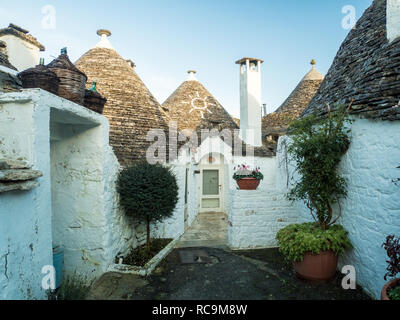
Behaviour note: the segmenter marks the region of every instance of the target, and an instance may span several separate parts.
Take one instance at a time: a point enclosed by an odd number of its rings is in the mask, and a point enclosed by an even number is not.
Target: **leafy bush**
[[[388,297],[392,300],[400,300],[400,286],[397,286],[397,287],[390,290],[388,290]]]
[[[166,218],[171,217],[178,201],[178,187],[176,178],[171,169],[158,164],[153,165],[143,161],[135,163],[122,171],[119,176],[117,184],[117,190],[120,195],[120,204],[125,210],[126,214],[135,218],[146,222],[147,228],[147,249],[150,250],[150,223],[162,221]]]
[[[397,238],[393,235],[391,235],[386,238],[385,244],[384,242],[383,246],[386,251],[389,258],[390,259],[386,262],[388,263],[387,272],[384,278],[386,281],[388,277],[394,278],[396,275],[400,273],[400,237],[398,238]]]
[[[352,246],[348,237],[348,233],[342,226],[338,225],[331,226],[329,229],[325,230],[315,223],[305,223],[301,224],[294,224],[280,230],[277,235],[277,239],[280,247],[280,250],[287,260],[294,262],[298,262],[302,261],[306,252],[311,252],[315,254],[319,254],[324,251],[333,250],[337,256],[338,255],[344,252],[346,248],[351,248]]]
[[[62,284],[56,296],[56,300],[85,300],[90,290],[91,284],[85,279],[74,274],[73,276],[68,276],[64,279]]]
[[[233,176],[233,179],[237,181],[238,180],[240,180],[244,178],[254,178],[258,180],[263,180],[264,178],[263,174],[260,172],[260,168],[258,167],[254,169],[251,169],[250,166],[246,166],[245,164],[241,165],[240,165],[234,168],[235,172]]]
[[[339,203],[339,199],[347,196],[347,185],[346,181],[339,173],[338,169],[342,157],[347,151],[350,145],[350,129],[346,128],[346,123],[351,123],[347,110],[342,107],[333,113],[329,112],[327,117],[322,118],[315,115],[302,118],[293,122],[288,130],[288,134],[292,140],[289,144],[288,148],[288,152],[292,157],[296,164],[296,171],[299,173],[300,177],[288,194],[288,199],[294,201],[299,200],[303,200],[310,210],[312,216],[324,230],[337,221],[337,218],[333,219],[334,214],[333,209],[334,203]]]

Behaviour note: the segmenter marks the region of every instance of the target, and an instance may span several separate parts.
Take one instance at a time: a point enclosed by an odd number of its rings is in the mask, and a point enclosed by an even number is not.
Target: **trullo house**
[[[400,125],[400,103],[400,7],[397,0],[374,0],[342,44],[321,86],[303,114],[305,116],[314,112],[323,115],[327,112],[327,104],[332,111],[339,105],[348,105],[352,103],[350,111],[355,121],[352,125],[351,146],[341,163],[341,170],[348,182],[348,197],[341,203],[342,214],[339,222],[349,231],[349,235],[354,247],[341,261],[341,266],[350,265],[355,267],[357,274],[357,282],[374,297],[379,298],[384,281],[387,257],[382,245],[387,235],[400,233],[400,209],[399,205],[400,191],[391,181],[398,176],[398,169],[400,158]],[[282,185],[291,180],[292,172],[287,175],[286,165],[285,138],[281,138],[278,154],[278,163],[283,163],[278,172],[278,182]],[[298,209],[306,220],[309,216],[309,210],[299,204]]]

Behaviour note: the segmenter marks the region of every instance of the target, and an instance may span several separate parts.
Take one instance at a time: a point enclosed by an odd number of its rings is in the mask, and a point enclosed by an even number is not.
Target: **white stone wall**
[[[88,129],[85,125],[60,123],[56,122],[66,116],[61,115],[59,119],[52,115],[51,120],[52,129],[51,137],[56,138],[51,144],[52,212],[53,210],[53,239],[54,245],[63,245],[65,252],[65,262],[64,271],[67,276],[77,273],[91,279],[102,274],[114,259],[118,252],[125,249],[134,243],[134,236],[135,230],[133,224],[118,207],[115,185],[119,167],[117,160],[108,145],[108,137],[103,137],[103,130],[108,131],[108,127],[99,125]]]
[[[261,247],[274,247],[278,244],[275,239],[277,232],[282,228],[298,221],[298,212],[286,198],[284,193],[277,189],[275,180],[276,168],[276,157],[269,157],[267,158],[254,158],[254,166],[261,167],[261,171],[264,175],[264,179],[257,190],[253,191],[238,190],[236,183],[232,178],[231,180],[228,237],[230,247],[234,249],[263,248]],[[235,158],[235,164],[250,163],[244,158]]]
[[[391,42],[400,36],[400,0],[387,0],[387,37],[389,41],[390,42]]]
[[[22,159],[33,165],[33,169],[43,172],[43,177],[38,179],[40,186],[30,191],[19,191],[0,194],[0,300],[9,299],[43,299],[47,297],[41,286],[42,276],[41,272],[43,265],[52,265],[50,187],[50,180],[49,153],[45,151],[48,147],[49,131],[40,136],[34,134],[42,127],[49,123],[49,114],[42,109],[34,112],[31,101],[16,101],[6,98],[4,94],[0,94],[0,158],[14,160]]]
[[[185,200],[185,185],[186,165],[173,164],[172,167],[172,172],[176,175],[177,183],[179,188],[178,193],[178,197],[179,197],[177,205],[172,217],[165,220],[159,223],[153,225],[151,230],[152,234],[152,238],[171,238],[175,239],[183,234],[185,230],[184,220]]]
[[[400,165],[400,122],[385,122],[377,120],[357,119],[352,126],[352,143],[350,149],[341,161],[341,171],[348,182],[348,197],[342,203],[342,216],[339,221],[349,232],[349,236],[354,248],[340,259],[340,267],[347,265],[355,266],[357,273],[357,282],[372,296],[379,299],[381,290],[385,282],[383,278],[385,273],[387,256],[385,251],[381,246],[387,235],[394,234],[400,237],[400,187],[396,187],[391,181],[395,178],[400,176],[400,170],[395,168]],[[310,221],[309,211],[301,204],[297,205],[303,221]],[[283,181],[287,178],[283,175],[277,179]]]
[[[189,185],[188,206],[188,216],[187,227],[191,226],[198,215],[199,205],[198,198],[199,200],[199,190],[198,188],[200,175],[195,173],[199,168],[197,167],[199,166],[190,166],[189,177]]]
[[[19,38],[12,35],[5,35],[1,37],[0,36],[0,40],[6,42],[7,46],[6,51],[7,49],[8,58],[11,64],[20,72],[33,67],[39,64],[39,58],[40,52],[39,48],[32,44]]]
[[[112,264],[118,252],[122,252],[137,244],[135,226],[118,207],[118,196],[115,189],[115,182],[120,168],[116,158],[108,144],[108,122],[106,118],[83,107],[39,89],[31,89],[13,93],[0,94],[0,158],[15,160],[22,159],[32,164],[33,168],[43,172],[43,177],[39,179],[40,187],[28,192],[12,192],[0,195],[0,299],[45,299],[45,293],[41,287],[42,276],[41,271],[43,266],[52,264],[52,245],[62,245],[65,249],[65,274],[74,273],[88,280],[98,276]]]

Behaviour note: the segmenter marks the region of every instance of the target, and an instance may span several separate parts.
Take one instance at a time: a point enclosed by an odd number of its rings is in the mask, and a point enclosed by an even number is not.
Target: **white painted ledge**
[[[107,271],[110,272],[115,272],[125,274],[132,274],[136,275],[145,276],[151,275],[154,270],[161,262],[176,246],[181,237],[181,236],[170,242],[170,243],[162,250],[154,257],[143,267],[127,265],[123,264],[114,264],[109,267]]]

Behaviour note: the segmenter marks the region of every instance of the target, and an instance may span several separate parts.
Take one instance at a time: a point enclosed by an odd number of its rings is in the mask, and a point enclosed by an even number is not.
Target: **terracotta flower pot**
[[[381,300],[391,300],[388,295],[387,293],[388,289],[391,289],[395,287],[400,286],[400,277],[399,279],[395,279],[385,284],[385,285],[382,290],[381,295]]]
[[[243,178],[239,180],[237,180],[237,183],[238,185],[241,190],[256,190],[260,183],[260,180],[259,180],[255,178]]]
[[[305,253],[303,261],[293,263],[296,274],[299,278],[315,282],[322,282],[331,280],[335,276],[337,268],[338,262],[338,258],[333,251],[325,251],[317,255],[310,253]]]

